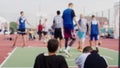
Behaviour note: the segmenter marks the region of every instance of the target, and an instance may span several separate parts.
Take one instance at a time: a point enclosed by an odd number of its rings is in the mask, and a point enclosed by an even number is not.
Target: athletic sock
[[[67,46],[66,50],[69,51],[70,47],[71,46]]]
[[[60,48],[59,51],[62,51],[64,49]]]
[[[69,45],[70,46],[72,46],[75,41],[75,39],[72,39],[72,40]]]

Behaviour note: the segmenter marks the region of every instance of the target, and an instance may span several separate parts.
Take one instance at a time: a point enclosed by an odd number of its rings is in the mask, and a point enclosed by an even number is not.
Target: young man
[[[42,31],[43,35],[43,42],[46,43],[47,43],[48,39],[48,31],[47,22],[47,18],[45,18],[43,25],[42,23],[43,27]]]
[[[23,47],[26,46],[26,38],[25,33],[26,35],[26,29],[25,31],[26,27],[25,23],[29,24],[30,25],[24,15],[24,13],[25,12],[21,11],[20,14],[21,15],[17,21],[18,29],[18,33],[15,38],[12,48],[13,47],[16,45],[16,41],[17,41],[19,35],[18,34],[23,35],[22,36],[23,42]]]
[[[11,40],[12,40],[12,38],[10,34],[9,23],[7,21],[3,23],[3,27],[4,39]]]
[[[43,26],[41,23],[41,20],[39,20],[38,31],[39,32],[37,32],[39,36],[39,40],[41,40],[42,36],[42,32]]]
[[[98,47],[96,47],[96,50],[91,51],[91,52],[87,57],[84,63],[84,68],[108,68],[108,65],[105,59],[101,56],[100,56],[98,52],[99,52]]]
[[[78,31],[78,37],[79,39],[78,44],[78,48],[81,52],[83,49],[83,48],[86,36],[87,31],[87,27],[88,23],[86,19],[85,19],[83,14],[80,14],[80,18],[78,22],[79,26],[80,24],[80,29]]]
[[[79,28],[80,28],[76,20],[76,18],[73,8],[72,10],[73,6],[73,3],[69,3],[68,6],[68,8],[64,10],[62,18],[63,18],[64,34],[65,40],[65,50],[64,50],[67,55],[68,53],[69,57],[70,55],[68,51],[75,41],[74,27],[73,19]],[[68,45],[68,42],[71,38],[71,41]]]
[[[75,62],[78,66],[78,68],[84,68],[84,64],[88,55],[90,55],[90,53],[93,49],[89,46],[87,46],[83,49],[83,53],[79,56],[77,57],[79,58],[76,58]]]
[[[50,31],[51,37],[52,38],[54,38],[55,28],[55,22],[53,22],[53,25],[52,23]]]
[[[48,50],[48,54],[45,54],[43,53],[37,56],[34,64],[34,68],[68,68],[68,66],[64,57],[60,55],[56,55],[57,49],[58,51],[59,43],[57,39],[50,39],[48,42],[47,48]]]
[[[90,46],[94,45],[92,43],[93,39],[95,39],[95,46],[98,46],[98,42],[99,30],[100,32],[99,27],[99,23],[96,19],[95,15],[92,15],[92,21],[90,23]]]
[[[54,33],[54,38],[59,39],[59,44],[60,48],[59,52],[63,51],[62,50],[62,37],[63,39],[62,34],[63,22],[63,20],[61,16],[60,15],[60,11],[59,10],[55,13],[57,13],[57,16],[55,16],[53,21],[54,23],[55,32]]]

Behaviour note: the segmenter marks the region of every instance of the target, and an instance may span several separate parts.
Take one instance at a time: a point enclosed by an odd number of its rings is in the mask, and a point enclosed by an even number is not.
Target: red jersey
[[[40,24],[38,27],[38,31],[42,31],[43,26]]]

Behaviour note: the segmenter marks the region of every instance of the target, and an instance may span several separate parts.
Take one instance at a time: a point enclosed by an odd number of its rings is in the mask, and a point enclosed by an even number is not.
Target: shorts
[[[90,35],[90,41],[94,40],[93,39],[94,37],[95,41],[97,41],[99,36],[97,35],[99,34],[92,34],[94,35]]]
[[[74,29],[70,30],[66,29],[64,29],[64,38],[68,38],[75,39],[75,34]]]
[[[37,33],[38,35],[42,35],[42,31],[38,31]]]
[[[47,31],[42,31],[43,35],[47,35]]]
[[[25,29],[18,29],[18,32],[17,33],[21,35],[25,35],[26,34]]]
[[[54,32],[50,32],[50,33],[53,37],[54,33]]]
[[[56,38],[62,39],[63,37],[62,38],[62,33],[61,28],[55,28],[54,38],[58,39]]]
[[[85,38],[86,34],[87,33],[83,32],[78,31],[78,38],[81,39]]]
[[[4,35],[8,35],[9,34],[8,30],[4,30]]]

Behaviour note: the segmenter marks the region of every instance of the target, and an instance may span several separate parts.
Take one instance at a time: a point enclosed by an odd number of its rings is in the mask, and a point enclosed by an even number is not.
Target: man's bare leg
[[[24,35],[22,36],[23,40],[23,46],[22,47],[26,46],[26,36]]]
[[[15,38],[14,42],[12,46],[13,48],[15,46],[18,38],[18,33]]]

